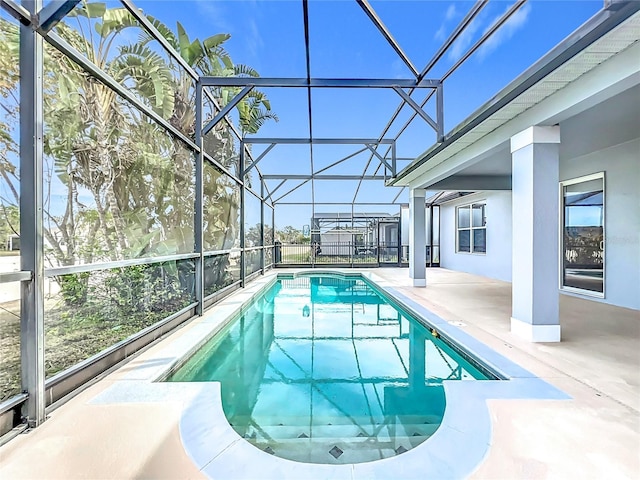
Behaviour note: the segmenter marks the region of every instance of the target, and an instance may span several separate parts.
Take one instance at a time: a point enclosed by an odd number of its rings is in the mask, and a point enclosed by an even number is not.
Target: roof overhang
[[[640,2],[626,2],[615,9],[603,10],[593,17],[448,134],[442,143],[435,144],[387,183],[387,185],[426,188],[460,171],[471,162],[500,148],[515,134],[532,125],[553,125],[594,105],[640,82],[640,69],[637,60],[640,56]]]

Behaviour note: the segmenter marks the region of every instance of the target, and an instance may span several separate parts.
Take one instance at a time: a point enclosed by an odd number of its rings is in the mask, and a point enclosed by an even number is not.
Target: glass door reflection
[[[567,287],[604,295],[604,250],[605,240],[604,223],[605,219],[604,198],[604,173],[563,183],[562,189],[563,195],[563,225],[562,234],[563,250],[562,287]]]

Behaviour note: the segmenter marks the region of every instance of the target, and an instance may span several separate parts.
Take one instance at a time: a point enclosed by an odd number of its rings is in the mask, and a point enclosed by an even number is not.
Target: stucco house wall
[[[444,268],[476,274],[505,281],[511,281],[511,257],[512,253],[511,236],[511,191],[492,191],[490,192],[481,192],[465,196],[442,205],[440,215],[441,261],[440,265]],[[486,254],[461,253],[456,252],[456,207],[480,202],[478,203],[486,203],[486,215],[487,219],[486,234]]]

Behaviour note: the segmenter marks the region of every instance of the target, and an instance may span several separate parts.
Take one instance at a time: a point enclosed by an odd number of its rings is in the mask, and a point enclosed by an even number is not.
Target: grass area
[[[45,377],[49,378],[148,327],[189,305],[193,300],[191,263],[179,264],[173,263],[131,266],[115,269],[65,275],[57,278],[61,290],[55,296],[45,299],[45,339]],[[0,314],[0,399],[4,400],[20,392],[20,301],[12,301],[1,305]]]
[[[321,252],[313,258],[312,246],[308,244],[287,244],[281,246],[281,264],[305,264],[309,265],[313,262],[314,264],[359,265],[369,265],[381,263],[386,263],[393,264],[398,262],[397,252],[397,248],[365,249],[359,245],[335,244],[330,243],[320,245]]]
[[[86,305],[71,309],[58,299],[50,299],[45,302],[45,377],[49,378],[57,373],[86,359],[112,345],[132,335],[166,317],[189,303],[189,299],[179,302],[174,302],[172,307],[166,306],[162,310],[132,311],[127,315],[117,312],[105,305]],[[21,391],[20,367],[20,301],[0,304],[0,401],[7,399]]]
[[[8,302],[0,304],[0,402],[6,399],[21,392],[20,367],[20,300]]]
[[[324,255],[315,256],[314,263],[317,264],[342,264],[349,265],[353,262],[355,264],[375,264],[379,261],[376,256],[356,256]],[[311,258],[309,255],[299,254],[291,254],[287,255],[283,255],[281,263],[286,264],[311,264]]]
[[[59,288],[59,293],[45,299],[44,311],[45,353],[45,377],[49,378],[179,311],[194,301],[194,277],[193,264],[189,259],[176,262],[167,262],[159,264],[139,265],[65,275],[56,278]],[[7,399],[21,391],[20,370],[20,300],[0,304],[0,401]],[[239,278],[239,265],[223,256],[205,261],[205,288],[208,293],[213,293]]]
[[[284,252],[281,258],[282,263],[290,263],[295,264],[310,263],[310,255],[302,253],[290,253],[284,254]]]
[[[317,255],[313,258],[314,264],[342,264],[349,265],[353,262],[355,264],[374,264],[378,262],[377,255],[373,254],[359,255],[334,255],[329,252]],[[286,264],[311,264],[312,258],[310,246],[306,245],[290,245],[282,247],[281,256],[281,263]]]

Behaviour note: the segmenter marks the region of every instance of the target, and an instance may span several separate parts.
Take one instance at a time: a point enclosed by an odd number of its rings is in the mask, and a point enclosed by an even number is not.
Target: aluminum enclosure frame
[[[389,180],[386,174],[380,178],[376,176],[382,165],[391,172],[391,180],[397,176],[395,165],[396,161],[395,142],[417,116],[421,117],[436,133],[436,145],[444,141],[444,93],[443,82],[523,6],[527,0],[517,0],[449,70],[441,79],[425,79],[428,73],[462,34],[487,4],[489,0],[477,0],[420,73],[395,39],[367,0],[355,0],[416,79],[379,79],[329,78],[312,78],[310,68],[309,27],[309,15],[308,0],[302,0],[307,74],[307,78],[255,78],[202,76],[199,82],[199,88],[216,87],[236,87],[244,89],[230,102],[240,101],[253,87],[286,88],[306,88],[308,93],[308,109],[309,135],[305,142],[300,139],[241,139],[246,143],[269,143],[269,147],[254,161],[241,171],[245,175],[255,166],[279,143],[308,143],[310,147],[311,174],[304,176],[267,176],[262,179],[278,179],[282,180],[267,197],[275,204],[308,182],[311,182],[312,207],[315,202],[315,187],[314,180],[319,179],[315,170],[313,161],[315,140],[313,135],[312,90],[316,88],[384,88],[394,90],[401,98],[401,103],[376,141],[365,145],[371,151],[371,155],[361,175],[350,175],[326,177],[333,180],[358,180],[358,184],[351,204],[356,204],[358,194],[363,181],[373,179]],[[373,147],[387,142],[385,136],[405,104],[413,110],[413,114],[401,129],[386,152],[382,155]],[[302,180],[304,181],[276,199],[273,194],[288,180]],[[418,88],[427,88],[432,90],[422,103],[418,104],[410,95]],[[436,100],[436,119],[432,118],[422,109],[435,93]],[[379,159],[380,163],[373,176],[365,174],[373,158]],[[400,195],[406,190],[403,186],[391,203],[395,205]],[[219,115],[204,128],[211,128],[223,115]],[[389,165],[385,160],[391,151],[394,165]],[[345,159],[336,161],[334,165],[339,163]]]
[[[111,366],[196,314],[201,314],[205,307],[231,293],[244,279],[228,286],[211,295],[205,296],[203,289],[203,256],[226,255],[234,251],[204,252],[202,238],[202,166],[206,161],[242,188],[245,183],[208,155],[202,148],[143,103],[128,90],[76,50],[52,30],[80,1],[53,0],[43,8],[41,0],[23,0],[23,6],[11,0],[2,0],[1,8],[20,22],[20,124],[21,244],[21,271],[0,274],[0,283],[22,282],[21,302],[20,355],[22,386],[23,392],[2,402],[0,408],[3,425],[0,436],[4,435],[13,424],[22,417],[28,427],[37,427],[44,421],[51,404]],[[48,268],[44,269],[43,226],[43,63],[43,44],[45,40],[77,64],[90,76],[100,81],[151,119],[171,137],[181,142],[196,156],[195,203],[196,220],[194,224],[196,244],[193,253]],[[146,265],[192,259],[196,262],[196,302],[117,344],[47,379],[44,372],[44,302],[43,287],[45,277],[51,277],[131,266]],[[123,4],[147,32],[165,48],[172,59],[185,67],[184,61],[151,24],[129,0],[122,0]],[[240,134],[233,124],[225,117],[228,129],[239,139]],[[264,194],[257,197],[262,204],[273,207]],[[200,77],[190,68],[184,68],[195,80]],[[215,99],[207,94],[208,99],[220,110]],[[272,245],[261,245],[262,255]],[[262,262],[259,273],[270,267]]]
[[[356,205],[399,205],[398,200],[404,189],[389,203],[369,203],[356,200],[362,181],[386,181],[388,177],[378,172],[385,167],[396,180],[396,141],[418,115],[436,131],[436,146],[421,161],[450,144],[482,118],[474,119],[463,131],[447,136],[444,131],[444,85],[448,77],[459,67],[525,4],[526,0],[517,0],[440,79],[426,79],[427,75],[460,37],[487,4],[489,0],[477,0],[424,68],[419,72],[367,0],[355,0],[415,78],[405,79],[342,79],[312,78],[310,70],[308,0],[302,0],[305,41],[307,76],[302,78],[201,77],[167,41],[132,0],[119,1],[139,24],[196,83],[196,137],[189,138],[55,33],[55,26],[79,4],[81,0],[50,0],[43,8],[43,0],[0,0],[0,7],[20,23],[20,102],[21,238],[22,250],[20,271],[0,274],[0,284],[21,281],[21,362],[22,392],[0,404],[0,415],[19,411],[30,427],[37,427],[45,420],[47,411],[47,392],[56,391],[62,395],[74,390],[85,380],[98,375],[128,354],[195,314],[200,316],[205,308],[267,270],[266,252],[274,245],[265,245],[265,207],[271,208],[271,226],[275,228],[275,206],[283,205],[323,205],[331,204],[315,201],[314,180],[359,180],[351,205],[352,219]],[[80,66],[88,75],[104,84],[157,124],[172,139],[182,142],[195,157],[194,250],[183,254],[44,269],[43,224],[43,40]],[[195,261],[195,302],[124,341],[48,379],[44,372],[44,282],[46,277],[135,265],[152,264],[187,259]],[[399,105],[378,137],[354,139],[344,138],[330,139],[316,138],[313,133],[312,91],[332,88],[391,89],[400,97]],[[306,88],[308,100],[309,135],[305,138],[245,138],[227,115],[253,88]],[[205,166],[210,166],[227,176],[240,191],[240,248],[206,251],[203,239],[203,172]],[[313,146],[324,143],[364,145],[356,154],[369,150],[369,161],[360,175],[329,175],[322,172],[355,155],[351,154],[316,172],[313,168]],[[274,147],[284,144],[309,144],[311,175],[264,175],[259,164]],[[240,171],[235,174],[204,151],[202,140],[204,134],[222,121],[240,143]],[[230,254],[240,252],[241,279],[207,296],[204,290],[205,257]],[[565,54],[559,51],[557,63],[600,35],[627,12],[638,7],[636,2],[605,0],[605,4],[615,4],[615,12],[603,10],[593,22],[598,24],[587,39],[572,38]],[[244,234],[244,197],[250,189],[261,202],[262,246],[246,248]],[[220,106],[209,87],[236,87],[241,91],[230,103]],[[312,183],[312,197],[310,203],[281,201],[306,182]],[[260,270],[248,275],[244,272],[246,251],[261,250]],[[412,110],[412,115],[393,139],[388,136],[389,130],[405,105]],[[205,99],[212,103],[216,112],[209,124],[203,125],[203,103]],[[246,183],[245,177],[255,168],[260,186],[256,194]],[[266,144],[266,150],[256,158],[245,147],[250,144]],[[436,102],[436,118],[431,118],[423,109],[432,97]],[[280,197],[274,196],[288,181],[303,181]],[[523,89],[541,75],[541,71],[527,71]],[[425,89],[430,91],[420,104],[410,95]],[[366,175],[370,162],[376,160],[381,162],[373,175]],[[510,94],[498,100],[489,110],[508,102]],[[265,180],[282,180],[270,191]]]

